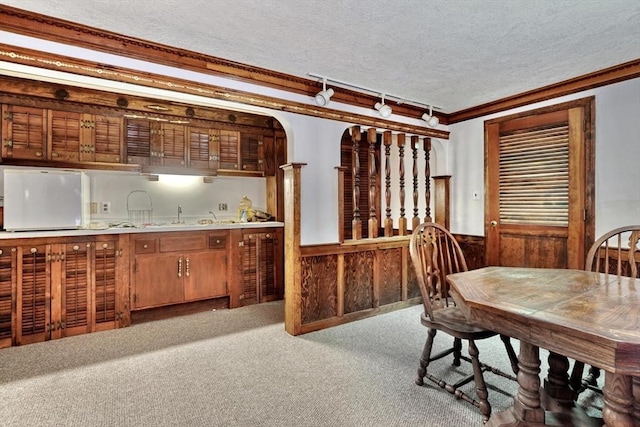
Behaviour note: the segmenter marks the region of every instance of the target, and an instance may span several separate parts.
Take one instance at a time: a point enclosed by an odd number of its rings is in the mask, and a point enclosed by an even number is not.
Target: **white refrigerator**
[[[85,173],[76,171],[36,170],[25,169],[4,169],[4,228],[8,231],[74,229],[84,228],[89,219],[89,178]]]

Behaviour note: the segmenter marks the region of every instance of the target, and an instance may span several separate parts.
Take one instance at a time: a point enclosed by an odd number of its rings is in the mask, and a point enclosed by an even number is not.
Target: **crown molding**
[[[526,92],[449,114],[449,124],[456,123],[480,117],[563,96],[631,79],[640,77],[640,58],[595,72]]]

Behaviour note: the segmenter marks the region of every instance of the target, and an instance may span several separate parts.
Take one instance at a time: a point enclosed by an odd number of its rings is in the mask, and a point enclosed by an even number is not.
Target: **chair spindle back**
[[[587,270],[636,278],[640,277],[640,225],[634,225],[617,228],[605,234],[595,241],[588,252],[586,259],[585,268]]]
[[[425,312],[433,321],[433,311],[439,308],[455,304],[450,297],[446,275],[467,270],[467,266],[462,252],[457,242],[450,232],[438,224],[434,223],[422,223],[413,231],[410,243],[410,254],[422,296]]]

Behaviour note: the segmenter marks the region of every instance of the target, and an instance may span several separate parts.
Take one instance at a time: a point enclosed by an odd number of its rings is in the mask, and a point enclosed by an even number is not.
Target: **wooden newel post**
[[[431,194],[430,187],[430,160],[431,142],[431,138],[425,138],[424,141],[425,163],[425,215],[424,222],[431,222],[432,220],[430,209]]]
[[[421,221],[419,217],[418,204],[419,191],[418,190],[418,156],[419,140],[417,136],[411,136],[411,145],[413,164],[412,172],[413,174],[413,209],[412,226],[412,230],[415,230]]]
[[[301,223],[300,219],[301,197],[301,169],[306,163],[291,163],[280,166],[284,173],[284,197],[285,215],[284,220],[285,224],[284,235],[285,293],[285,331],[292,335],[298,335],[301,330],[302,317],[301,304],[302,300],[301,289],[302,279],[300,246],[301,242]]]

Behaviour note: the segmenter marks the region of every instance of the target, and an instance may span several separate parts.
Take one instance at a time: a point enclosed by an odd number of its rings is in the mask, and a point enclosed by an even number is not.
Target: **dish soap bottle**
[[[240,202],[238,208],[238,216],[241,222],[247,222],[251,216],[250,213],[252,206],[252,201],[245,195]]]

